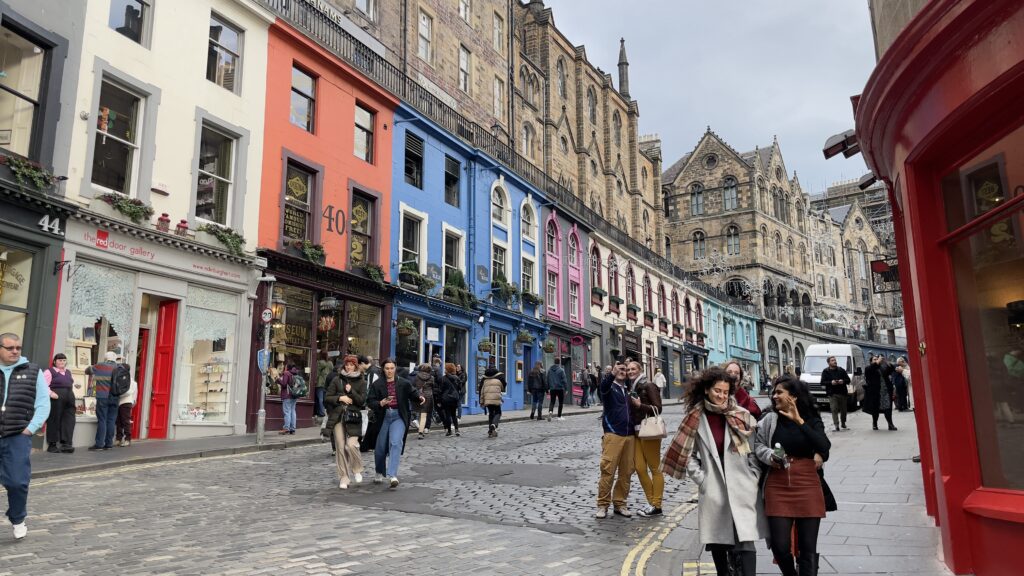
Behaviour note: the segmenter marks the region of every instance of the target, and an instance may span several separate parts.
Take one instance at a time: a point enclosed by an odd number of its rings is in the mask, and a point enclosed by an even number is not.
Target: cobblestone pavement
[[[596,415],[580,415],[549,423],[532,421],[502,424],[499,438],[487,440],[485,427],[466,428],[461,438],[446,438],[434,431],[421,441],[410,435],[399,473],[401,485],[396,491],[372,484],[372,454],[363,455],[368,468],[364,484],[340,491],[329,447],[325,444],[188,461],[161,462],[38,480],[31,485],[28,538],[16,543],[6,527],[0,534],[0,574],[417,574],[570,574],[593,575],[633,573],[693,505],[686,504],[692,487],[683,482],[667,480],[664,509],[674,512],[661,519],[594,519],[601,428]],[[634,511],[646,504],[638,482],[634,480],[629,503]],[[673,404],[666,417],[671,430],[677,425],[681,410]]]

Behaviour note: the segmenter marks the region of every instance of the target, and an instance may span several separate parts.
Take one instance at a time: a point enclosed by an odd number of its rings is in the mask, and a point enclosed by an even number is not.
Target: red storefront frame
[[[954,572],[987,575],[1020,573],[1013,550],[1024,540],[1024,491],[987,488],[983,485],[960,322],[956,314],[959,304],[949,249],[952,241],[980,228],[980,219],[950,234],[938,179],[1024,124],[1024,4],[1016,0],[934,0],[923,7],[880,60],[861,97],[855,100],[858,137],[867,162],[890,189],[900,262],[903,295],[911,353],[922,467],[928,511],[941,527],[945,561]],[[1021,208],[1020,197],[984,217],[989,222]]]

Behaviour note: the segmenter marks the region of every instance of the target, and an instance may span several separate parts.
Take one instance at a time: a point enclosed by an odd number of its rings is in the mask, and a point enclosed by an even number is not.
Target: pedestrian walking
[[[597,391],[600,379],[600,368],[597,363],[593,363],[592,368],[589,372],[589,386],[590,404],[593,405],[599,403]]]
[[[842,429],[847,429],[847,417],[849,393],[849,386],[852,381],[846,370],[839,366],[835,356],[829,356],[827,360],[828,366],[822,371],[820,383],[828,393],[831,414],[834,426],[834,430],[838,432]]]
[[[116,353],[112,351],[107,351],[104,356],[104,361],[86,368],[85,373],[92,378],[96,402],[97,429],[94,444],[87,449],[92,451],[112,449],[118,411],[118,397],[111,394],[111,380],[114,370],[119,366],[116,361]]]
[[[445,437],[449,437],[453,435],[453,426],[455,436],[460,436],[457,414],[457,410],[460,403],[460,399],[459,388],[460,384],[459,379],[456,374],[456,367],[454,363],[445,363],[445,374],[442,380],[440,391],[440,397],[439,406],[443,424],[444,424],[446,431]]]
[[[754,452],[759,460],[770,467],[762,487],[765,512],[768,524],[769,542],[775,560],[784,576],[815,576],[817,572],[817,542],[820,523],[826,512],[825,496],[814,455],[828,460],[830,444],[808,388],[795,377],[784,376],[776,379],[772,393],[773,408],[760,423],[753,439]],[[794,562],[792,547],[792,534],[795,527],[798,555]]]
[[[317,364],[317,376],[316,385],[314,393],[314,415],[318,418],[322,418],[326,416],[325,398],[327,385],[330,378],[335,371],[335,367],[329,359],[326,351],[320,351],[319,358]]]
[[[401,455],[404,451],[407,425],[410,420],[410,401],[421,405],[427,402],[425,398],[416,394],[411,384],[406,379],[397,379],[397,364],[393,358],[388,358],[382,365],[384,377],[370,386],[367,395],[367,402],[381,426],[374,451],[376,476],[373,483],[382,483],[387,479],[391,488],[395,488],[400,484],[397,475]]]
[[[734,388],[734,396],[738,405],[745,409],[758,421],[762,416],[762,411],[760,407],[741,384],[744,380],[744,371],[738,360],[731,360],[724,367],[725,372],[737,382]]]
[[[878,419],[880,414],[884,415],[890,431],[897,431],[892,419],[892,398],[894,394],[890,380],[886,373],[886,368],[882,355],[872,356],[870,364],[864,369],[865,386],[864,384],[865,393],[863,405],[863,411],[872,416],[873,430],[878,430]]]
[[[67,368],[67,356],[63,353],[58,353],[53,358],[50,368],[43,372],[44,379],[48,386],[50,402],[50,410],[46,428],[46,434],[48,446],[47,451],[53,453],[74,453],[73,439],[76,417],[76,401],[73,389],[74,381],[73,376]]]
[[[8,505],[6,516],[13,526],[14,539],[22,539],[28,534],[26,524],[28,495],[31,478],[31,437],[45,424],[50,412],[49,390],[41,368],[20,354],[23,348],[20,335],[9,333],[0,334],[0,416],[0,481],[7,493]]]
[[[698,486],[700,497],[698,503],[698,522],[700,543],[711,552],[718,576],[732,575],[729,567],[731,555],[742,576],[754,576],[756,572],[755,542],[764,538],[767,532],[762,501],[759,497],[760,470],[750,441],[758,421],[736,401],[737,380],[720,368],[709,368],[690,384],[687,399],[687,412],[665,456],[663,472],[679,480],[686,473]]]
[[[895,395],[895,399],[896,409],[901,412],[909,410],[908,386],[903,367],[897,364],[891,378]]]
[[[459,403],[457,409],[457,419],[461,421],[463,403],[466,398],[468,376],[462,365],[456,362],[456,373],[459,383]]]
[[[643,374],[642,365],[638,362],[631,362],[628,367],[628,374],[634,378],[632,389],[640,403],[632,408],[631,420],[634,426],[634,468],[648,503],[647,507],[637,512],[639,516],[645,517],[662,515],[662,504],[664,489],[664,478],[661,465],[661,438],[643,438],[639,436],[640,424],[644,418],[661,415],[662,410],[661,390],[656,384],[649,382]]]
[[[603,519],[607,517],[609,504],[613,506],[614,513],[626,517],[633,516],[626,505],[634,466],[634,425],[630,409],[640,404],[639,399],[630,396],[627,366],[623,361],[617,361],[610,372],[605,375],[599,385],[599,392],[602,403],[602,447],[600,463],[600,474],[597,493],[597,507],[596,518]]]
[[[561,358],[556,357],[553,364],[549,368],[547,372],[547,383],[550,395],[549,413],[547,419],[551,422],[556,398],[558,402],[557,419],[563,420],[562,414],[565,395],[569,385],[566,374],[561,364]]]
[[[658,392],[663,398],[667,398],[666,391],[667,393],[667,380],[660,367],[656,367],[653,382],[657,386]]]
[[[534,419],[534,414],[539,422],[543,417],[544,400],[548,389],[546,376],[544,372],[542,363],[537,361],[527,377],[527,389],[531,394],[531,409],[530,420]]]
[[[897,361],[897,366],[902,367],[902,375],[906,382],[907,391],[906,396],[907,410],[913,410],[912,385],[911,369],[905,357],[900,357]]]
[[[413,386],[419,396],[426,400],[419,406],[418,427],[418,439],[423,439],[425,434],[429,433],[434,403],[434,394],[435,382],[434,371],[430,364],[423,363],[419,366],[413,378]]]
[[[480,404],[486,411],[488,415],[488,438],[497,437],[502,411],[502,400],[507,387],[505,375],[493,366],[489,366],[485,372],[477,391]]]
[[[118,447],[129,447],[131,444],[131,433],[132,423],[131,414],[137,400],[138,390],[138,385],[136,379],[131,377],[131,383],[128,392],[122,395],[118,398],[118,409],[115,432],[115,445]],[[127,364],[121,363],[122,368],[130,372],[130,368]],[[123,358],[118,358],[119,362]]]
[[[296,407],[298,397],[292,393],[293,385],[295,378],[303,378],[298,373],[297,367],[293,364],[289,363],[281,373],[279,380],[280,388],[280,394],[283,417],[283,424],[279,434],[283,435],[295,433],[297,420]]]
[[[359,437],[362,432],[362,411],[366,405],[367,387],[365,375],[360,371],[357,355],[349,354],[344,357],[342,369],[337,376],[331,379],[325,390],[325,407],[329,410],[327,428],[331,433],[332,442],[339,479],[339,489],[348,489],[351,480],[358,484],[362,482],[363,465],[359,449]]]

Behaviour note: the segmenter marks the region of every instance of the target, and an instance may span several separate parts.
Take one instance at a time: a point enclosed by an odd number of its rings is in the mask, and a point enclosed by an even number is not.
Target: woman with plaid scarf
[[[698,485],[699,494],[698,513],[700,541],[712,554],[718,576],[729,575],[729,552],[736,560],[738,575],[754,576],[756,572],[755,541],[765,538],[767,529],[761,501],[758,495],[760,468],[751,449],[750,439],[757,422],[747,410],[737,405],[734,395],[737,382],[720,368],[708,368],[691,383],[687,401],[688,410],[663,460],[663,472],[677,479],[686,474]]]

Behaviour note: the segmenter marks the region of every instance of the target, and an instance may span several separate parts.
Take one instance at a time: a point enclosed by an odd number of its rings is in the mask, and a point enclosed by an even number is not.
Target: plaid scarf
[[[676,435],[665,453],[662,464],[663,473],[676,479],[682,479],[686,473],[686,466],[693,449],[698,433],[701,416],[705,411],[724,415],[731,438],[731,450],[745,456],[751,451],[747,440],[753,432],[754,420],[748,411],[737,405],[734,398],[730,397],[725,407],[718,407],[706,401],[702,404],[695,407],[687,413],[680,425]]]

